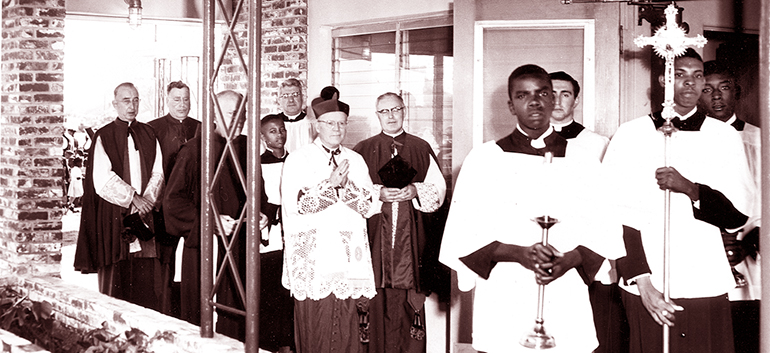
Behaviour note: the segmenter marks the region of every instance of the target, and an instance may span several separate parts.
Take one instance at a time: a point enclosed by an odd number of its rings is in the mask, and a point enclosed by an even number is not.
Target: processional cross
[[[665,122],[659,130],[664,134],[664,150],[665,166],[669,167],[669,152],[668,147],[672,134],[677,130],[670,121],[675,117],[674,105],[674,67],[675,57],[683,55],[689,46],[701,48],[706,44],[707,40],[700,34],[693,38],[685,36],[685,31],[676,22],[677,9],[672,2],[665,10],[666,21],[665,25],[659,28],[652,37],[641,36],[635,39],[634,43],[640,47],[651,45],[656,54],[665,59],[665,97],[662,114]],[[664,247],[663,294],[666,302],[670,302],[670,195],[671,191],[667,189],[665,193],[664,226]],[[669,352],[669,325],[663,325],[663,353]]]

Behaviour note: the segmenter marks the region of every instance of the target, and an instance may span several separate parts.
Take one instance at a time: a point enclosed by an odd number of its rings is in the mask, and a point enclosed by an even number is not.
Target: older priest
[[[126,229],[124,218],[138,214],[151,231],[153,227],[152,211],[161,193],[163,178],[161,149],[152,128],[135,120],[139,106],[138,90],[132,83],[123,83],[115,88],[113,105],[119,117],[97,131],[90,151],[84,188],[83,209],[74,266],[76,270],[86,273],[98,272],[99,292],[159,311],[163,284],[157,248],[151,233],[141,239]]]
[[[424,304],[427,294],[434,290],[437,280],[423,269],[434,268],[437,259],[433,258],[433,263],[425,256],[427,237],[441,237],[427,225],[425,219],[443,204],[446,191],[446,184],[431,146],[425,141],[404,131],[403,126],[405,111],[403,99],[398,95],[390,92],[377,97],[376,112],[382,128],[382,132],[357,144],[353,149],[362,155],[369,166],[369,174],[375,184],[376,195],[384,202],[381,212],[368,220],[370,244],[374,263],[377,296],[371,301],[370,310],[371,333],[369,352],[425,352],[426,346],[424,335]]]
[[[319,135],[315,141],[290,154],[285,161],[281,191],[285,231],[284,269],[283,284],[295,299],[295,336],[297,352],[359,352],[362,348],[359,336],[359,317],[357,304],[375,295],[371,258],[368,242],[365,217],[378,210],[366,164],[361,156],[349,149],[341,146],[347,127],[347,111],[342,111],[337,99],[325,101],[314,101],[313,109],[317,117],[316,130]]]

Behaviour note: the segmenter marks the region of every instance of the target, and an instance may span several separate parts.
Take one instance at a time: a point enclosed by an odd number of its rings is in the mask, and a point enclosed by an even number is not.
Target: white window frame
[[[565,19],[563,20],[523,20],[501,21],[476,21],[474,28],[474,65],[473,100],[473,146],[477,146],[483,143],[484,105],[483,107],[484,97],[483,67],[484,59],[484,34],[486,29],[505,29],[520,30],[524,29],[535,30],[582,29],[584,38],[583,59],[583,81],[581,89],[583,109],[583,125],[590,130],[594,130],[596,121],[595,98],[596,91],[595,86],[596,71],[595,66],[596,45],[595,40],[595,19]]]

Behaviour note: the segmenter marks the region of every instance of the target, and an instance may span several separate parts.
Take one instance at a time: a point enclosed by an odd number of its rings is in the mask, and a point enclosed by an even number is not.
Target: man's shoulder
[[[156,137],[155,130],[151,125],[147,124],[149,123],[144,123],[137,120],[135,120],[131,125],[132,129],[139,130],[146,130],[144,131],[151,135]]]
[[[201,125],[201,121],[198,120],[190,117],[188,116],[182,121],[183,125],[193,126],[197,127],[197,126]]]
[[[714,118],[707,117],[704,121],[701,127],[701,131],[705,132],[722,133],[728,133],[732,135],[738,135],[738,132],[733,126],[722,121]]]
[[[113,133],[117,125],[115,121],[116,120],[113,120],[96,130],[94,134],[93,139],[96,140],[99,136]]]
[[[201,150],[201,135],[194,137],[183,144],[180,148],[177,159],[185,155],[192,156],[198,155]]]
[[[585,128],[587,129],[583,129],[578,135],[577,138],[582,138],[600,141],[604,141],[606,143],[610,140],[606,137],[589,129]]]
[[[755,134],[759,135],[761,134],[761,130],[759,127],[748,122],[745,122],[744,128],[744,132],[747,134]]]
[[[380,139],[381,133],[377,134],[363,140],[359,141],[353,148],[354,151],[361,151],[361,149],[364,149],[369,146],[375,143]]]
[[[413,145],[417,147],[423,148],[432,149],[432,148],[429,142],[422,138],[413,134],[410,134],[405,132],[406,140],[407,138],[407,143]]]
[[[615,140],[619,136],[630,133],[637,134],[643,132],[656,132],[655,125],[650,115],[646,115],[632,119],[620,124],[618,128],[613,136],[610,140]]]
[[[350,148],[348,148],[344,146],[340,146],[340,150],[344,152],[349,153],[351,157],[355,159],[360,159],[363,163],[364,159],[363,156],[361,154],[354,150]]]
[[[167,113],[167,115],[160,117],[157,118],[148,122],[147,125],[148,125],[156,129],[167,126],[168,124],[167,120],[165,119],[169,116]]]

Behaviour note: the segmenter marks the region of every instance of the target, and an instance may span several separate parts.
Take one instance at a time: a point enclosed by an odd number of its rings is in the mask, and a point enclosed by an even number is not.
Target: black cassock
[[[177,156],[174,168],[168,181],[163,203],[167,233],[185,238],[182,265],[181,302],[181,318],[189,322],[200,325],[200,211],[201,199],[200,166],[201,136],[196,136],[182,147]],[[215,181],[211,201],[221,213],[238,220],[246,200],[246,196],[238,178],[232,158],[228,155],[221,172]],[[218,310],[217,332],[243,341],[245,337],[245,320],[243,316]],[[240,297],[229,265],[217,291],[217,302],[233,307],[244,310],[243,301]],[[241,282],[245,284],[245,245],[246,227],[242,226],[233,246],[233,256],[236,262]],[[232,142],[241,167],[246,174],[246,136],[240,136]],[[224,139],[215,134],[212,148],[217,161],[224,151]],[[219,241],[219,251],[217,271],[224,258],[224,247]],[[266,197],[263,192],[262,198]]]
[[[420,322],[424,326],[423,297],[414,293],[428,294],[435,291],[443,299],[449,296],[449,271],[437,261],[448,204],[432,213],[424,213],[414,208],[411,202],[399,202],[398,211],[396,239],[392,241],[393,213],[391,203],[383,203],[382,211],[368,219],[368,229],[377,296],[370,301],[370,319],[371,325],[369,351],[376,352],[397,350],[420,352],[425,350],[424,340],[416,340],[410,337],[410,327]],[[363,156],[369,168],[369,174],[374,184],[401,188],[410,183],[424,182],[432,160],[439,165],[433,150],[427,142],[413,135],[404,132],[394,138],[383,133],[376,135],[357,144],[353,149]],[[403,161],[393,162],[394,149]],[[405,182],[399,178],[404,175],[415,175]]]

